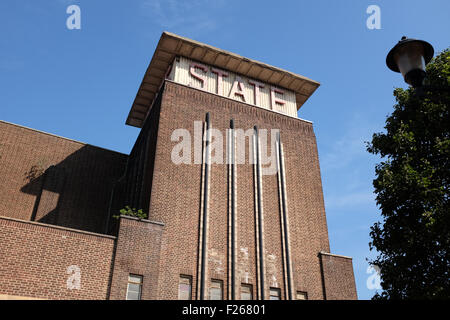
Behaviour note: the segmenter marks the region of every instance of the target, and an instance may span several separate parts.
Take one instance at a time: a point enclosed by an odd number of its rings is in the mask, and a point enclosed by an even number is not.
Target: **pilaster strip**
[[[256,161],[255,165],[256,169],[256,174],[257,204],[257,219],[258,225],[257,229],[258,247],[259,271],[258,269],[259,280],[259,284],[260,288],[259,291],[260,299],[263,300],[265,299],[265,271],[264,236],[263,205],[262,192],[263,194],[262,185],[261,160],[259,135],[257,127],[255,125],[254,130],[254,140],[256,157]]]
[[[283,269],[283,281],[285,290],[285,299],[289,301],[289,288],[287,270],[287,259],[285,241],[285,236],[284,213],[284,201],[282,188],[281,167],[281,156],[280,141],[280,137],[278,132],[276,136],[275,148],[277,164],[277,176],[278,186],[279,206],[281,233],[281,246]]]
[[[281,235],[282,241],[283,263],[284,274],[285,292],[285,299],[289,300],[293,300],[292,271],[292,265],[290,257],[290,252],[289,229],[287,210],[287,199],[285,179],[285,173],[284,156],[283,147],[279,133],[278,132],[276,141],[277,157],[278,180],[279,184],[280,206]]]
[[[295,291],[293,279],[292,264],[291,254],[289,222],[288,205],[287,191],[286,184],[285,161],[284,152],[284,148],[283,143],[280,142],[281,154],[281,170],[282,184],[284,196],[285,210],[284,209],[285,230],[286,248],[286,252],[288,272],[288,280],[291,297],[290,299],[294,299],[295,295]]]
[[[208,219],[209,203],[209,198],[210,162],[211,162],[210,155],[210,143],[211,139],[210,124],[210,116],[207,112],[204,128],[203,141],[203,153],[202,176],[202,187],[200,223],[199,238],[199,259],[197,283],[197,300],[206,300],[206,285],[208,270],[207,266],[208,246],[208,233],[209,223]]]
[[[254,217],[255,227],[255,247],[256,255],[255,259],[256,269],[256,290],[257,288],[256,297],[257,300],[261,300],[260,266],[259,251],[260,253],[259,231],[258,233],[259,227],[259,220],[258,216],[259,216],[258,204],[259,200],[258,195],[258,181],[257,174],[258,176],[257,165],[257,151],[256,147],[257,143],[255,130],[252,136],[252,151],[254,186],[254,207],[255,213]]]
[[[231,179],[230,188],[230,234],[231,260],[231,299],[234,300],[236,299],[236,288],[237,284],[236,281],[237,277],[236,270],[237,259],[236,255],[237,237],[237,224],[236,207],[237,209],[236,200],[236,147],[235,138],[234,122],[233,118],[230,122],[230,148],[230,175]]]
[[[232,198],[231,194],[232,190],[232,174],[231,165],[232,167],[231,161],[232,157],[231,146],[232,133],[231,129],[227,131],[227,154],[228,174],[227,178],[228,186],[228,220],[228,228],[227,230],[228,234],[227,239],[228,257],[228,261],[227,265],[228,269],[228,279],[227,294],[228,300],[232,300],[233,283],[232,279],[233,275],[233,270],[232,247],[232,240],[233,242],[232,231]],[[231,120],[230,122],[230,128],[231,126]]]

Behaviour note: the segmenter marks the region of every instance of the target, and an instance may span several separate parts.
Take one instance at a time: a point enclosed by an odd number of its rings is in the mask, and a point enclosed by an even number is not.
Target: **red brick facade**
[[[25,220],[31,220],[95,232],[104,233],[108,218],[112,186],[124,173],[127,156],[122,154],[8,123],[0,121],[0,215]]]
[[[195,293],[198,241],[198,223],[200,196],[201,165],[174,165],[171,160],[171,151],[174,143],[170,141],[171,132],[178,128],[187,128],[193,136],[194,121],[203,121],[205,113],[210,111],[212,127],[223,131],[228,128],[230,119],[234,119],[237,128],[248,129],[256,125],[261,128],[280,129],[285,149],[288,201],[290,216],[290,227],[295,290],[307,292],[310,299],[324,299],[318,251],[329,251],[329,245],[316,143],[311,123],[281,115],[263,109],[251,108],[247,105],[167,81],[163,92],[150,206],[150,219],[164,222],[167,234],[167,246],[161,255],[168,257],[161,261],[161,268],[166,271],[161,276],[162,290],[160,294],[162,298],[175,298],[179,274],[192,275]],[[237,179],[238,245],[238,267],[240,275],[240,282],[244,283],[246,275],[256,294],[255,271],[254,183],[252,165],[248,164],[238,165]],[[211,170],[209,248],[210,273],[208,278],[226,281],[227,259],[227,165],[213,165]],[[265,290],[268,297],[269,286],[282,289],[280,294],[284,297],[283,276],[281,257],[279,205],[276,175],[263,177],[265,233],[267,270],[266,278],[268,285]],[[167,254],[177,252],[181,254]]]
[[[126,155],[0,121],[0,295],[6,295],[53,299],[125,299],[129,274],[142,276],[142,299],[177,299],[180,276],[187,276],[192,279],[192,299],[208,298],[212,281],[221,280],[224,300],[233,296],[239,300],[242,285],[251,285],[253,299],[260,298],[268,299],[272,288],[280,291],[280,299],[295,299],[298,293],[306,293],[308,299],[357,299],[351,259],[329,254],[330,249],[316,142],[312,123],[166,80],[162,85],[142,126],[140,134],[130,154]],[[205,120],[212,128],[220,130],[225,138],[231,122],[236,130],[266,130],[279,129],[281,148],[274,150],[268,145],[267,154],[277,153],[285,174],[259,175],[259,167],[252,164],[249,158],[249,138],[245,144],[246,162],[232,168],[227,164],[175,164],[171,158],[173,147],[178,143],[171,140],[174,129],[185,129],[195,137],[194,122],[205,124]],[[127,204],[149,213],[148,220],[124,217],[117,221],[111,217]],[[72,265],[81,271],[81,288],[67,289],[67,268]],[[194,162],[195,143],[192,138],[191,158]],[[223,151],[228,147],[223,139]]]
[[[348,257],[332,255],[325,253],[318,254],[320,256],[323,273],[323,282],[325,297],[328,300],[356,299],[357,296],[352,264],[352,260]]]
[[[0,217],[0,294],[47,299],[107,299],[115,239],[114,237],[47,225],[39,223]],[[74,288],[76,283],[72,283],[72,289],[68,289],[67,283],[74,274],[74,270],[67,269],[72,265],[78,267],[80,271],[80,281],[79,289]]]
[[[163,231],[164,227],[162,224],[144,220],[138,221],[136,218],[124,217],[120,220],[120,225],[117,242],[110,295],[110,299],[115,300],[123,300],[126,295],[128,279],[129,273],[143,276],[142,293],[142,299],[159,299],[158,293],[160,254],[160,250],[163,239]]]

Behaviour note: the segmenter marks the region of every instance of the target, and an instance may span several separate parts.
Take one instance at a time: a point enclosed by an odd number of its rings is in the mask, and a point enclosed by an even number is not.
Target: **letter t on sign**
[[[228,77],[228,73],[222,70],[216,68],[212,68],[211,70],[212,72],[217,74],[217,91],[216,93],[220,95],[224,95],[223,90],[223,77]]]
[[[260,88],[263,88],[264,86],[263,84],[257,81],[253,80],[248,80],[249,84],[254,85],[254,104],[256,105],[260,105]]]
[[[208,68],[204,65],[197,63],[192,63],[189,70],[191,75],[195,78],[201,81],[201,89],[203,90],[207,90],[207,78],[206,74],[208,71]],[[196,72],[196,68],[203,70],[205,73],[205,74],[200,74]]]

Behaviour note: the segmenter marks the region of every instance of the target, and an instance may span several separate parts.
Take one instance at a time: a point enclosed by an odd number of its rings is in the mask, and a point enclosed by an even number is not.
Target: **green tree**
[[[393,91],[396,101],[393,112],[386,120],[385,133],[377,133],[373,135],[372,142],[367,144],[367,151],[381,156],[382,162],[376,165],[376,177],[373,183],[376,195],[376,201],[381,210],[382,221],[371,226],[369,250],[377,249],[378,256],[369,262],[380,267],[382,292],[375,295],[373,299],[435,299],[450,298],[450,222],[449,199],[450,163],[450,118],[449,114],[450,94],[450,51],[447,49],[432,60],[428,65],[424,88],[419,92],[411,88],[405,90],[398,88]]]

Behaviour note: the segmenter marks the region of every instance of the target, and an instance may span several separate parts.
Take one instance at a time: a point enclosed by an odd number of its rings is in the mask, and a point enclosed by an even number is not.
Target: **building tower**
[[[164,31],[159,41],[125,123],[141,129],[130,155],[123,155],[86,145],[70,148],[61,146],[61,156],[57,159],[48,154],[45,166],[33,169],[42,171],[25,186],[10,187],[9,196],[3,196],[3,201],[13,201],[22,205],[2,205],[0,214],[1,235],[12,229],[36,243],[46,243],[37,233],[49,232],[56,249],[64,247],[61,241],[73,241],[69,250],[84,257],[87,243],[101,243],[100,249],[90,244],[92,258],[76,258],[71,264],[79,267],[87,287],[97,285],[96,293],[65,288],[61,278],[67,278],[66,261],[45,261],[38,264],[43,270],[48,263],[56,264],[57,275],[45,273],[35,282],[36,290],[23,290],[6,280],[14,271],[0,269],[0,294],[49,298],[154,299],[357,299],[351,258],[330,253],[316,141],[312,122],[297,118],[297,112],[320,84],[305,77]],[[22,143],[11,136],[31,134],[25,129],[1,122],[2,141],[9,145]],[[122,217],[118,220],[110,218],[126,205],[148,212],[148,219]],[[5,259],[27,266],[37,262],[33,254],[13,259],[5,254]],[[42,157],[28,150],[30,160],[15,175],[22,174]],[[8,255],[24,249],[9,240],[3,243]],[[31,133],[52,144],[73,145],[67,141],[54,141],[40,133]],[[50,293],[42,283],[61,283]],[[77,170],[87,162],[91,163],[80,176]],[[75,233],[89,239],[81,243]],[[24,213],[11,213],[11,207]]]

